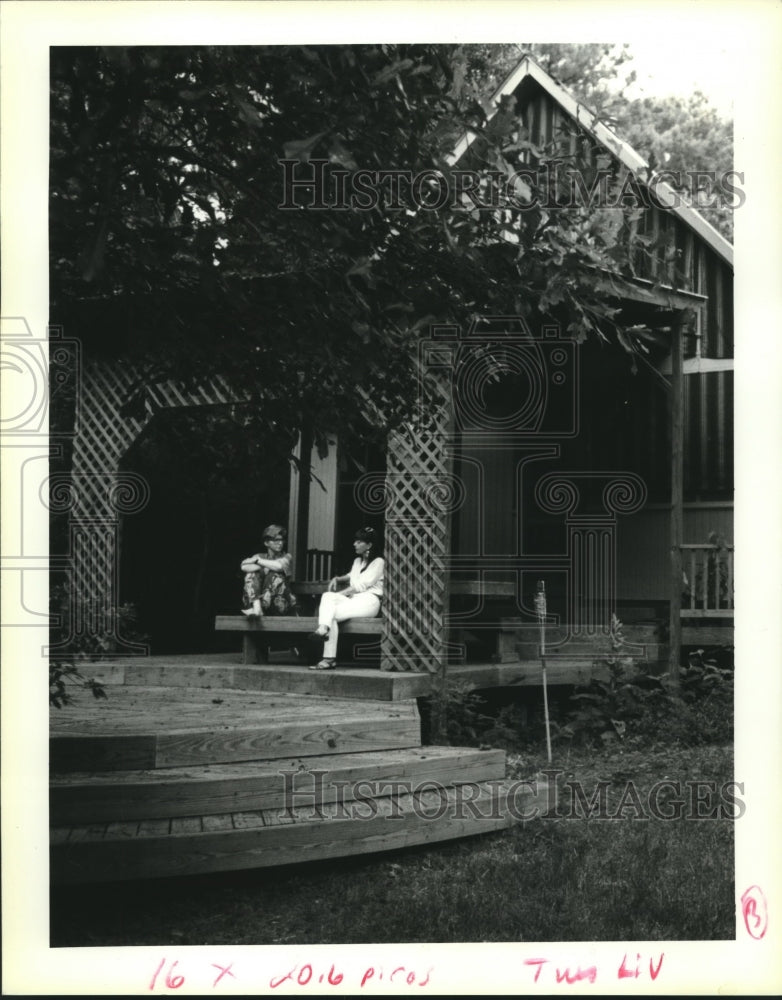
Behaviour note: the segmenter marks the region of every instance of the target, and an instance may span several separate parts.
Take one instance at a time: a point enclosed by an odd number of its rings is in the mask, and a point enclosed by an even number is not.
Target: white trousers
[[[335,658],[336,654],[339,632],[337,622],[355,618],[371,618],[377,616],[380,608],[380,600],[375,594],[364,592],[350,596],[346,596],[338,592],[327,591],[322,595],[319,607],[318,618],[319,626],[329,626],[329,635],[324,644],[323,657]]]

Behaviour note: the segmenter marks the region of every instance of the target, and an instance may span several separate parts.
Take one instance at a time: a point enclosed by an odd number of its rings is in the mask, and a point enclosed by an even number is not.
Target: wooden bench
[[[315,617],[276,616],[252,617],[241,615],[218,615],[215,620],[215,631],[241,631],[243,639],[243,660],[244,664],[268,663],[269,637],[281,634],[306,635],[315,631],[319,620]],[[385,622],[382,617],[349,619],[339,623],[340,634],[367,635],[382,636]]]

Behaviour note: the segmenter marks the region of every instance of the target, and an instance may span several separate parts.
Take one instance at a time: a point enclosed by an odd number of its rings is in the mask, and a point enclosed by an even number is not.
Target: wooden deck
[[[288,650],[272,654],[271,664],[244,664],[240,650],[231,653],[123,658],[91,664],[86,674],[104,683],[109,698],[96,700],[83,691],[73,705],[52,712],[50,735],[51,872],[54,881],[71,883],[178,875],[275,865],[393,849],[493,831],[545,810],[550,803],[546,782],[521,787],[506,780],[503,751],[422,746],[417,698],[431,695],[436,678],[430,673],[395,672],[345,664],[332,671],[312,671]],[[494,662],[450,664],[447,677],[472,688],[540,686],[541,666],[534,634],[510,623],[503,627],[498,655]],[[546,673],[550,685],[583,683],[606,672],[605,649],[594,641],[557,643],[557,632],[550,631]],[[648,626],[624,632],[636,646],[631,651],[651,665],[666,653]]]
[[[89,674],[105,684],[138,687],[187,687],[236,689],[348,699],[362,699],[398,702],[427,696],[433,691],[434,675],[427,673],[397,672],[342,663],[333,671],[313,671],[298,660],[290,649],[271,654],[273,662],[266,664],[244,664],[241,652],[189,655],[134,657],[90,664]],[[448,665],[447,677],[462,685],[478,689],[501,687],[536,687],[542,684],[541,663],[537,646],[522,636],[511,652],[511,634],[507,632],[503,655],[489,662],[455,663]],[[547,651],[547,680],[550,685],[588,683],[591,678],[607,674],[594,644],[571,644],[560,648],[553,647]],[[643,635],[634,651],[650,665],[668,655],[665,648]],[[607,646],[602,655],[609,655]]]
[[[545,783],[530,788],[506,781],[504,751],[422,746],[417,705],[413,699],[339,697],[269,691],[258,686],[277,668],[234,665],[236,653],[215,662],[213,657],[160,657],[98,665],[89,673],[106,680],[108,699],[95,700],[84,691],[73,705],[52,712],[50,731],[51,872],[54,882],[71,883],[180,875],[276,865],[392,849],[494,831],[546,808],[549,793]],[[287,667],[317,680],[324,676],[301,667]],[[241,687],[249,677],[254,687]]]

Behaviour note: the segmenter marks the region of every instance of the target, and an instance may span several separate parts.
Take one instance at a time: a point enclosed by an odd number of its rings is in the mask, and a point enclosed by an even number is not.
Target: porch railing
[[[697,618],[734,617],[734,547],[700,543],[701,544],[682,544],[683,571],[686,579],[681,611],[682,617]]]
[[[306,564],[305,573],[307,582],[315,582],[327,580],[332,577],[333,552],[329,550],[309,549],[306,554]]]

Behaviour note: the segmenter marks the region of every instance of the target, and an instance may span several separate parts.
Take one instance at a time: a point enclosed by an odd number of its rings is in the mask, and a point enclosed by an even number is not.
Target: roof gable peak
[[[531,53],[525,53],[491,96],[487,104],[487,119],[491,120],[498,112],[502,98],[514,94],[524,80],[530,77],[572,118],[613,156],[629,170],[639,183],[647,187],[656,174],[636,151],[601,120],[599,115],[573,96],[545,69]],[[716,253],[733,267],[733,246],[694,207],[681,203],[680,197],[664,180],[657,179],[655,185],[657,191],[672,202],[672,208],[666,209],[677,216]],[[465,134],[455,148],[450,161],[456,164],[472,143],[475,134]]]

